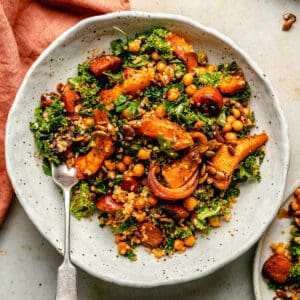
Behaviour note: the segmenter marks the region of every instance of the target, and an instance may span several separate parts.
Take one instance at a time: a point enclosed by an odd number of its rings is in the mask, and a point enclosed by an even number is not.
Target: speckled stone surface
[[[227,35],[232,39],[252,57],[269,78],[281,103],[289,128],[289,133],[291,145],[291,159],[288,177],[287,188],[289,188],[299,176],[299,170],[300,157],[297,153],[300,145],[300,137],[298,133],[298,113],[300,109],[300,71],[298,58],[300,51],[300,43],[299,38],[300,26],[297,21],[289,32],[281,32],[282,13],[291,12],[300,17],[300,1],[273,0],[265,1],[254,0],[250,2],[245,0],[237,2],[232,0],[198,1],[147,1],[132,0],[131,4],[133,10],[174,13],[184,15],[216,29]],[[39,233],[28,219],[19,203],[15,200],[10,210],[6,221],[0,232],[0,299],[53,299],[55,294],[57,268],[61,261],[59,254]],[[188,299],[254,299],[252,283],[252,267],[254,252],[253,247],[247,253],[231,264],[206,278],[170,287],[162,287],[147,289],[130,288],[117,286],[92,277],[79,270],[78,287],[79,299]]]

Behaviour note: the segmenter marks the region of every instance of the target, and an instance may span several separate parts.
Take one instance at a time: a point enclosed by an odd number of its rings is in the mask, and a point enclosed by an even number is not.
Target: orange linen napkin
[[[6,171],[4,153],[4,146],[5,126],[8,112],[20,84],[27,70],[33,62],[52,41],[64,31],[85,17],[116,11],[125,10],[129,10],[129,0],[21,0],[0,0],[0,180],[1,184],[0,201],[0,227],[4,219],[5,214],[10,204],[13,192]]]

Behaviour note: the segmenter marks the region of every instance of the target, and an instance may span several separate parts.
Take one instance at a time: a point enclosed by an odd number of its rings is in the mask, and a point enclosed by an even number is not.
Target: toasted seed
[[[200,170],[200,175],[201,177],[204,176],[204,175],[206,171],[206,165],[207,164],[203,163]]]
[[[214,167],[210,166],[207,167],[207,171],[210,175],[214,175],[218,172],[217,171]]]
[[[208,173],[205,173],[205,175],[201,177],[200,176],[199,183],[199,184],[203,184],[207,179],[208,177]]]
[[[226,178],[226,175],[223,173],[225,172],[217,171],[215,175],[215,178],[219,180],[222,180]]]
[[[107,136],[107,133],[101,130],[97,130],[91,133],[92,136],[98,136],[102,137]]]
[[[207,184],[212,184],[213,182],[213,178],[209,177],[207,179]]]
[[[106,131],[107,128],[106,127],[102,125],[96,124],[95,127],[96,130],[99,130]]]
[[[235,153],[235,149],[232,145],[228,145],[228,152],[232,155],[236,154]]]
[[[209,157],[213,157],[215,155],[215,151],[209,150],[205,152],[205,156]]]

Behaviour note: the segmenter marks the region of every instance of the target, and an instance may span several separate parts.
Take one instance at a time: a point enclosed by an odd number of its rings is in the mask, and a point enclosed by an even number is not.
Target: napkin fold
[[[26,72],[31,65],[46,47],[57,37],[64,31],[84,18],[91,16],[117,11],[130,9],[129,0],[0,0],[0,180],[1,184],[0,201],[0,226],[2,224],[13,195],[13,190],[6,172],[4,148],[5,128],[8,113],[18,88]]]

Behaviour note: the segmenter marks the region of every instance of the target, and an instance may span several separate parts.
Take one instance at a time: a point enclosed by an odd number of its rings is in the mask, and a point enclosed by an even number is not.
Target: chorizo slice
[[[107,213],[114,213],[119,210],[122,210],[123,208],[122,204],[117,202],[112,198],[110,194],[107,194],[102,196],[97,200],[96,205],[97,209]]]
[[[169,216],[176,220],[187,219],[189,216],[189,212],[179,204],[167,203],[163,203],[165,204],[162,204],[158,207],[165,213]]]
[[[137,192],[141,184],[141,180],[138,178],[130,176],[125,176],[125,178],[119,184],[122,189],[127,191],[130,192]]]
[[[217,88],[216,88],[209,86],[205,86],[196,90],[192,97],[192,103],[198,105],[204,114],[213,115],[218,115],[221,110],[223,106],[223,97]]]
[[[62,96],[62,100],[64,103],[65,108],[68,113],[75,113],[75,106],[81,102],[81,100],[79,96],[75,90],[73,89],[71,84],[66,84],[63,88],[61,98]]]
[[[278,284],[284,284],[288,282],[290,278],[289,271],[290,267],[292,266],[292,262],[289,259],[282,255],[278,254],[274,254],[264,263],[262,271],[263,275],[272,282]]]
[[[141,237],[142,244],[147,247],[152,248],[156,248],[163,240],[163,238],[161,230],[155,225],[151,222],[145,221],[139,225],[139,230]]]

